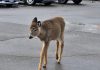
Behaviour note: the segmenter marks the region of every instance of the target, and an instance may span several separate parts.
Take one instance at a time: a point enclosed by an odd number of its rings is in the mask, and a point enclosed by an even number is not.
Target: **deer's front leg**
[[[43,42],[43,44],[40,55],[40,61],[38,66],[38,70],[41,70],[42,68],[42,64],[45,52],[45,42]]]
[[[43,68],[46,68],[47,62],[47,52],[49,44],[49,42],[46,42],[45,48],[44,59],[44,64]]]
[[[44,61],[46,66],[47,62],[47,51],[49,43],[48,42],[44,42],[43,40],[43,44],[42,49],[40,55],[40,62],[38,68],[38,70],[41,70],[42,68],[43,59],[44,59],[46,60]]]

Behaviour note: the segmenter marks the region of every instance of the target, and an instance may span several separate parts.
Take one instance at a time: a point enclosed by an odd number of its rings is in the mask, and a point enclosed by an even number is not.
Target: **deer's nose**
[[[29,39],[32,39],[34,37],[30,36],[29,35]]]

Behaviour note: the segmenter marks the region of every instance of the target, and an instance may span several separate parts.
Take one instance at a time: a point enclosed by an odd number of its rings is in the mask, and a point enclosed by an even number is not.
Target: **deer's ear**
[[[38,21],[37,24],[40,28],[41,25],[41,21]]]
[[[33,22],[37,22],[37,18],[36,16],[33,20]]]

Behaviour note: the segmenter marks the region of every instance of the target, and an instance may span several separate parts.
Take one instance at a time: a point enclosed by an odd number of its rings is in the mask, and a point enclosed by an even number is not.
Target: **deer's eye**
[[[33,32],[38,30],[35,28],[32,29]]]
[[[32,28],[33,31],[35,28]]]

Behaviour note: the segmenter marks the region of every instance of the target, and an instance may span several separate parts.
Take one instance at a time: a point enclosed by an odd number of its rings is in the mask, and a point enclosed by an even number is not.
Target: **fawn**
[[[51,40],[56,40],[57,44],[56,53],[56,58],[58,65],[60,63],[63,50],[64,44],[64,33],[65,23],[63,18],[61,17],[55,17],[51,19],[46,20],[42,22],[40,21],[38,21],[37,17],[35,17],[32,22],[31,26],[30,27],[30,35],[29,39],[32,39],[34,37],[38,37],[43,43],[43,44],[40,55],[40,61],[38,66],[38,70],[41,70],[42,68],[42,64],[44,61],[44,65],[43,68],[46,68],[47,62],[47,52],[49,44]]]

